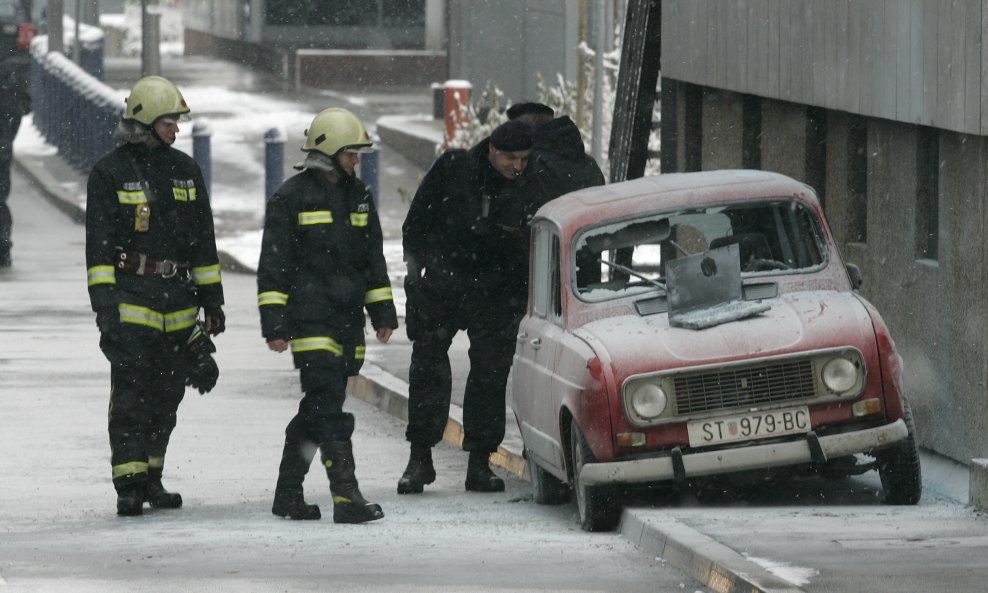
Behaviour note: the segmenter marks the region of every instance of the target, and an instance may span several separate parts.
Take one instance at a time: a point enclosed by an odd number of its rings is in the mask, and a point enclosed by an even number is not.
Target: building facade
[[[903,358],[906,381],[922,446],[963,462],[988,455],[986,312],[988,261],[988,68],[988,0],[844,0],[825,2],[810,0],[740,0],[709,2],[661,1],[662,170],[685,171],[744,167],[778,171],[815,187],[846,260],[860,265],[865,282],[861,292],[881,310]]]

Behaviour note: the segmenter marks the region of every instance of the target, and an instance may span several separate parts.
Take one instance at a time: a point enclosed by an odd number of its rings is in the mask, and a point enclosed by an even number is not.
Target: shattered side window
[[[742,275],[803,272],[824,265],[826,250],[820,225],[812,211],[795,200],[769,200],[712,206],[668,213],[651,213],[634,218],[610,222],[588,229],[576,237],[571,265],[575,266],[576,291],[582,300],[599,301],[641,293],[664,292],[665,263],[675,259],[734,244],[738,246]]]

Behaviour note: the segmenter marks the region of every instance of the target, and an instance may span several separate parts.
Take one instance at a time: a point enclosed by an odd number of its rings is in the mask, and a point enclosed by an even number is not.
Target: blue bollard
[[[192,136],[192,143],[193,157],[199,166],[205,183],[207,193],[211,191],[211,129],[206,122],[198,121],[193,125]]]
[[[285,133],[281,130],[277,128],[271,128],[264,134],[265,148],[265,201],[269,200],[284,180],[284,146],[286,139]]]
[[[373,139],[373,152],[362,154],[360,161],[360,179],[367,185],[371,192],[375,210],[379,205],[379,170],[380,148],[379,139],[375,136]]]

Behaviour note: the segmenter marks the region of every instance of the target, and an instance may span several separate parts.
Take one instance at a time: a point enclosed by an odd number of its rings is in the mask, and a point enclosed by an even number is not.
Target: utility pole
[[[157,75],[161,74],[160,53],[160,20],[161,14],[157,10],[157,4],[150,6],[148,0],[141,0],[142,26],[142,76]]]
[[[592,155],[598,162],[602,162],[603,152],[603,94],[605,39],[605,0],[595,0],[594,23],[594,86],[592,132],[592,144],[591,151]]]
[[[48,47],[48,51],[64,53],[64,45],[63,40],[64,36],[63,27],[63,22],[64,4],[63,0],[49,0],[47,10]]]

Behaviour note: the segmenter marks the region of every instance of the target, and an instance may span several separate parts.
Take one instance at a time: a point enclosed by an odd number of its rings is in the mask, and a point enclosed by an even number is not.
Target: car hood
[[[785,294],[762,302],[771,306],[768,310],[757,315],[699,330],[670,327],[667,314],[645,316],[627,315],[592,321],[573,332],[592,346],[603,361],[608,360],[620,376],[642,372],[776,355],[839,346],[854,346],[865,352],[874,341],[874,332],[868,310],[852,292],[812,291]]]

